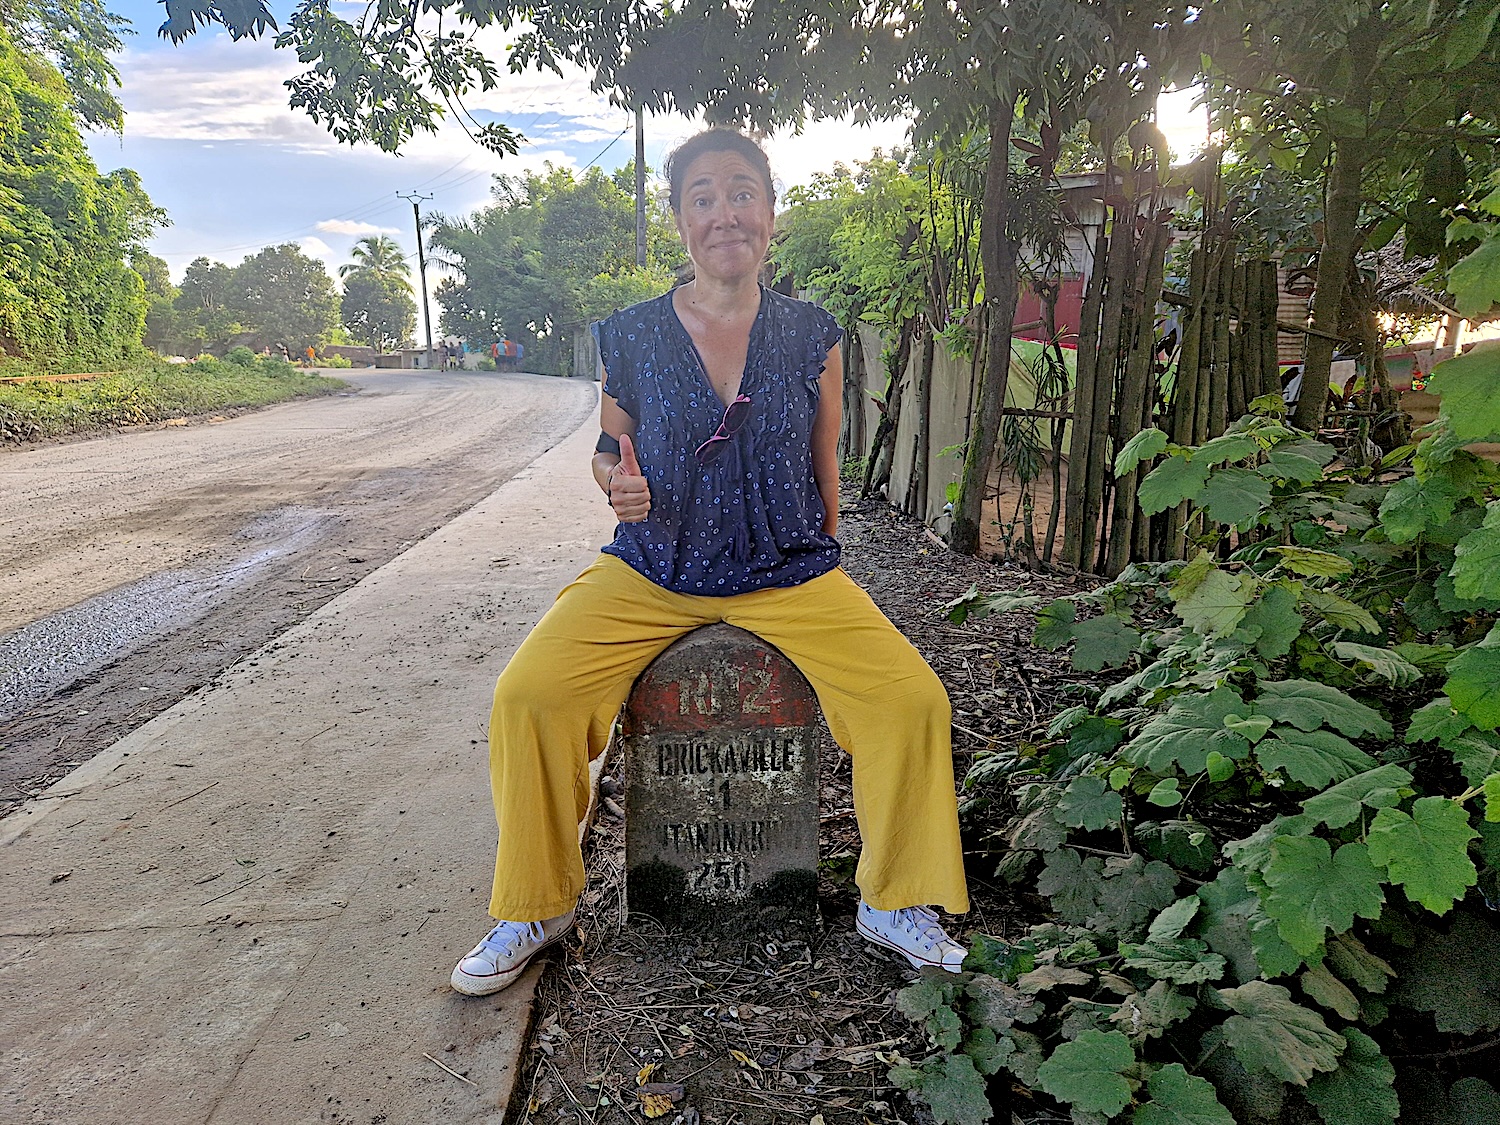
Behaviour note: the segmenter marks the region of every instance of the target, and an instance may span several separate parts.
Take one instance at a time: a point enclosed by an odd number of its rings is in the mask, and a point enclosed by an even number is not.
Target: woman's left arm
[[[826,510],[822,530],[830,536],[836,535],[839,509],[839,466],[837,446],[841,425],[843,374],[840,346],[836,344],[828,353],[820,378],[820,393],[811,436],[811,450],[814,479]]]

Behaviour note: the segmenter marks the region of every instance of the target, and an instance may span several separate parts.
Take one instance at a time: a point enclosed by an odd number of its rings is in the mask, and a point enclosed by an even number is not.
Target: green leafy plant
[[[1146,514],[1188,505],[1188,559],[1133,567],[1101,589],[1057,600],[972,589],[948,608],[954,620],[1026,609],[1036,614],[1033,644],[1070,651],[1074,668],[1114,675],[1088,702],[1057,715],[1040,743],[977,759],[969,788],[1009,788],[1013,815],[999,827],[998,877],[1045,902],[1050,918],[1011,943],[981,937],[959,977],[926,979],[900,994],[901,1010],[924,1025],[932,1055],[891,1075],[948,1123],[989,1121],[988,1076],[1002,1073],[1056,1101],[1079,1123],[1251,1125],[1322,1120],[1328,1125],[1467,1120],[1455,1107],[1496,1095],[1482,1078],[1466,1077],[1427,1106],[1400,1107],[1389,1044],[1500,1030],[1500,970],[1492,955],[1500,930],[1482,901],[1500,886],[1500,468],[1463,447],[1500,438],[1500,366],[1477,350],[1433,373],[1445,407],[1426,439],[1365,468],[1342,465],[1334,448],[1286,424],[1279,398],[1262,399],[1223,436],[1191,449],[1147,429],[1119,451],[1117,473],[1154,461],[1139,490]]]

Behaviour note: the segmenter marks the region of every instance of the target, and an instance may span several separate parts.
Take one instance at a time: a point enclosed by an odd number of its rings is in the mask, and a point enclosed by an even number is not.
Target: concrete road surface
[[[575,433],[468,510],[0,822],[0,1121],[69,1125],[346,1122],[367,1125],[500,1120],[534,976],[493,999],[462,999],[446,987],[451,964],[483,933],[495,831],[486,785],[485,726],[493,677],[560,587],[607,541],[613,521],[586,469],[597,425],[588,419]],[[451,1077],[427,1055],[469,1079]]]

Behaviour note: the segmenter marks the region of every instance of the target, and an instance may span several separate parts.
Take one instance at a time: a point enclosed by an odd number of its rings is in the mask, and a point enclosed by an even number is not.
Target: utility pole
[[[412,193],[398,193],[398,197],[406,199],[412,203],[414,214],[419,272],[426,343],[426,370],[432,370],[434,359],[428,290],[425,272],[425,253],[421,229],[420,202],[430,200],[434,197],[430,194]]]
[[[635,109],[635,179],[636,229],[636,265],[643,268],[646,264],[646,211],[645,188],[645,148],[643,122],[643,110],[639,102]]]

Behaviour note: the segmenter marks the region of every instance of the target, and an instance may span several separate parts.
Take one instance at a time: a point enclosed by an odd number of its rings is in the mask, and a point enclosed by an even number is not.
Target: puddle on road
[[[179,630],[203,617],[227,591],[254,581],[268,565],[305,548],[321,537],[334,517],[329,511],[286,506],[259,515],[237,534],[249,549],[216,567],[194,567],[165,571],[115,589],[0,636],[0,721],[8,720],[152,640]]]

